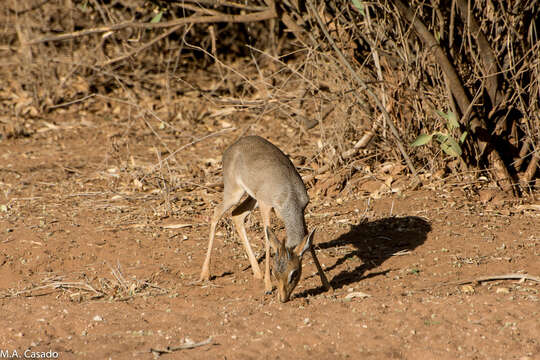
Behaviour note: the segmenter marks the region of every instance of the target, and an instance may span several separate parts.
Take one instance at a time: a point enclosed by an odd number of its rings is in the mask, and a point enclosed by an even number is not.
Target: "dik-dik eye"
[[[289,284],[293,282],[296,278],[298,273],[297,270],[293,270],[289,273],[288,278],[288,282]]]

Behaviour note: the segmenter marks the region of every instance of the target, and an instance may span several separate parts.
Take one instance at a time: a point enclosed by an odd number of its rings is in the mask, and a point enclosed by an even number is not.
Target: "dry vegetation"
[[[306,135],[314,126],[319,130],[317,159],[320,174],[330,168],[343,173],[342,184],[360,170],[357,159],[393,160],[407,165],[411,174],[417,172],[424,182],[435,174],[439,179],[451,174],[463,181],[474,181],[480,177],[495,181],[503,190],[519,195],[534,190],[538,169],[540,71],[537,1],[517,1],[509,5],[488,1],[477,2],[469,9],[465,0],[405,5],[400,2],[277,2],[218,3],[211,1],[89,1],[61,1],[9,2],[3,10],[2,53],[2,124],[4,137],[25,136],[35,131],[33,124],[50,115],[67,111],[92,111],[112,121],[122,113],[149,126],[154,119],[174,132],[177,121],[198,122],[204,117],[225,118],[238,114],[257,120],[264,116],[275,116]],[[420,134],[438,133],[431,144],[412,148],[408,145]],[[206,106],[198,108],[189,105],[202,99]],[[448,127],[447,118],[455,119],[457,126]]]
[[[368,358],[494,358],[504,353],[525,360],[540,355],[538,320],[539,253],[538,205],[540,145],[540,2],[534,1],[451,0],[446,2],[271,0],[223,1],[211,0],[145,1],[111,0],[5,0],[0,12],[0,229],[0,301],[11,325],[0,330],[0,344],[59,349],[67,358],[123,358],[159,356],[199,347],[193,358],[258,358],[268,350],[284,358],[356,358],[361,351]],[[319,228],[316,243],[335,293],[328,294],[319,287],[310,262],[293,301],[284,307],[264,295],[252,279],[229,220],[220,224],[216,279],[207,284],[195,284],[204,257],[209,213],[221,190],[220,154],[227,145],[243,134],[259,134],[272,140],[290,155],[309,188],[308,224]],[[249,233],[259,233],[258,221],[249,220]],[[38,317],[41,327],[27,325]],[[253,245],[262,255],[262,244]]]

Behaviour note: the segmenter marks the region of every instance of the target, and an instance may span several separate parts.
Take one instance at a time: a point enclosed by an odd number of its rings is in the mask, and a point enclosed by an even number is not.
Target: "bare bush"
[[[179,103],[204,99],[212,108],[242,110],[258,116],[277,116],[303,134],[317,130],[316,155],[308,162],[319,161],[318,172],[339,168],[343,182],[362,169],[359,165],[361,158],[407,164],[410,172],[425,179],[434,174],[452,173],[465,177],[476,177],[481,170],[507,191],[526,192],[537,186],[540,136],[539,102],[540,43],[538,37],[539,2],[522,0],[510,4],[487,1],[469,2],[465,0],[405,4],[400,1],[274,1],[219,2],[211,0],[162,2],[128,1],[68,1],[39,1],[19,2],[8,0],[0,15],[3,26],[0,36],[0,50],[5,60],[0,69],[4,81],[0,85],[2,117],[0,122],[5,136],[32,135],[32,121],[74,105],[106,116],[134,111],[142,117],[155,117],[174,130],[176,120],[198,121],[199,115],[187,112]],[[433,144],[416,147],[408,146],[421,134],[435,135]],[[451,119],[457,120],[457,126],[448,126]]]

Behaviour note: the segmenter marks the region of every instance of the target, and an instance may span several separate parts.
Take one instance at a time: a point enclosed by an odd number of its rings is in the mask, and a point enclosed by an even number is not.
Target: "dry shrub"
[[[460,128],[450,133],[456,139],[467,130],[469,136],[462,146],[463,154],[457,162],[443,152],[439,146],[426,146],[410,149],[419,164],[429,173],[446,168],[461,173],[465,170],[487,169],[496,180],[521,181],[522,189],[527,191],[536,178],[540,139],[539,94],[540,44],[537,33],[539,8],[535,2],[515,2],[508,9],[504,3],[476,2],[470,13],[464,14],[457,9],[468,1],[444,2],[412,3],[407,6],[415,21],[422,22],[450,61],[450,66],[455,69],[470,103],[470,109],[462,106],[433,46],[417,33],[417,29],[392,2],[337,1],[318,4],[317,11],[325,24],[316,23],[315,16],[308,16],[306,28],[310,30],[310,36],[318,45],[313,65],[321,71],[313,72],[317,84],[323,82],[340,84],[334,104],[355,108],[343,117],[343,111],[336,120],[335,128],[341,129],[331,141],[333,148],[338,148],[347,130],[353,128],[353,140],[369,127],[384,139],[396,143],[386,130],[383,117],[377,116],[381,111],[347,69],[332,48],[330,39],[323,32],[324,26],[345,56],[348,63],[371,89],[390,113],[405,143],[411,143],[419,134],[448,133],[446,119],[439,114],[453,112],[460,120]],[[500,154],[507,174],[499,175],[498,163],[492,159],[491,153]],[[473,117],[479,118],[483,131],[475,130]],[[307,1],[307,11],[313,2]],[[298,20],[302,11],[296,10]],[[352,115],[354,109],[361,113]],[[368,106],[362,105],[362,99]]]
[[[31,135],[32,121],[73,105],[106,116],[127,113],[126,109],[134,109],[143,117],[155,117],[174,130],[176,122],[196,123],[209,113],[226,118],[228,114],[242,112],[256,124],[264,117],[275,116],[309,140],[309,131],[318,138],[304,154],[315,154],[300,161],[320,172],[341,168],[342,178],[338,183],[381,163],[391,162],[401,169],[404,153],[394,145],[403,144],[415,167],[422,177],[451,172],[471,179],[477,176],[477,170],[484,170],[505,188],[505,183],[521,183],[523,191],[535,186],[538,170],[540,127],[538,98],[540,94],[538,22],[540,10],[537,1],[517,1],[510,4],[485,0],[475,2],[468,17],[458,7],[466,0],[424,3],[412,2],[405,6],[416,20],[424,24],[455,70],[471,105],[464,110],[433,46],[428,45],[393,1],[277,2],[277,21],[214,22],[167,26],[167,22],[189,16],[226,15],[243,16],[263,11],[274,2],[253,0],[241,4],[206,1],[40,1],[20,2],[8,0],[1,12],[0,52],[6,60],[0,69],[1,125],[8,136]],[[421,133],[448,132],[446,120],[436,113],[456,113],[461,125],[449,134],[457,139],[466,130],[469,134],[458,159],[448,156],[435,144],[413,148],[408,145]],[[162,28],[138,26],[112,27],[125,22],[148,24],[159,15]],[[496,65],[491,66],[480,36],[486,40]],[[109,27],[109,31],[96,31],[83,36],[76,31]],[[398,138],[391,131],[392,123],[398,129]],[[63,40],[57,40],[60,34],[71,34]]]

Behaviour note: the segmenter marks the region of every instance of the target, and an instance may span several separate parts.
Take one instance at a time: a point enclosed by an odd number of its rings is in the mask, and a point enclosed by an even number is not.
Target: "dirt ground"
[[[518,278],[525,274],[540,277],[540,213],[534,200],[511,200],[485,190],[476,191],[468,184],[434,182],[416,190],[374,193],[370,187],[379,181],[372,176],[362,177],[340,192],[326,192],[310,184],[311,202],[305,213],[309,228],[317,227],[315,239],[317,254],[335,290],[324,292],[309,254],[304,261],[304,274],[289,303],[280,303],[274,295],[263,294],[263,282],[253,279],[248,262],[229,218],[220,222],[211,270],[215,277],[209,283],[197,283],[207,244],[209,214],[220,197],[220,154],[242,131],[226,131],[220,123],[179,124],[175,133],[154,123],[152,129],[134,120],[107,120],[68,112],[62,117],[35,122],[28,135],[0,139],[0,302],[2,310],[0,333],[0,354],[33,352],[36,357],[53,350],[59,359],[152,359],[169,346],[192,345],[160,356],[164,358],[215,359],[540,359],[540,282]],[[298,166],[306,149],[313,149],[312,140],[273,123],[260,121],[249,132],[265,136],[284,149]],[[264,252],[258,211],[248,219],[248,234],[258,257]],[[282,224],[276,220],[274,226],[283,236]],[[301,168],[303,177],[312,173],[306,168]],[[502,279],[480,279],[512,274]],[[242,127],[241,118],[232,126]],[[200,139],[219,130],[216,136]]]

